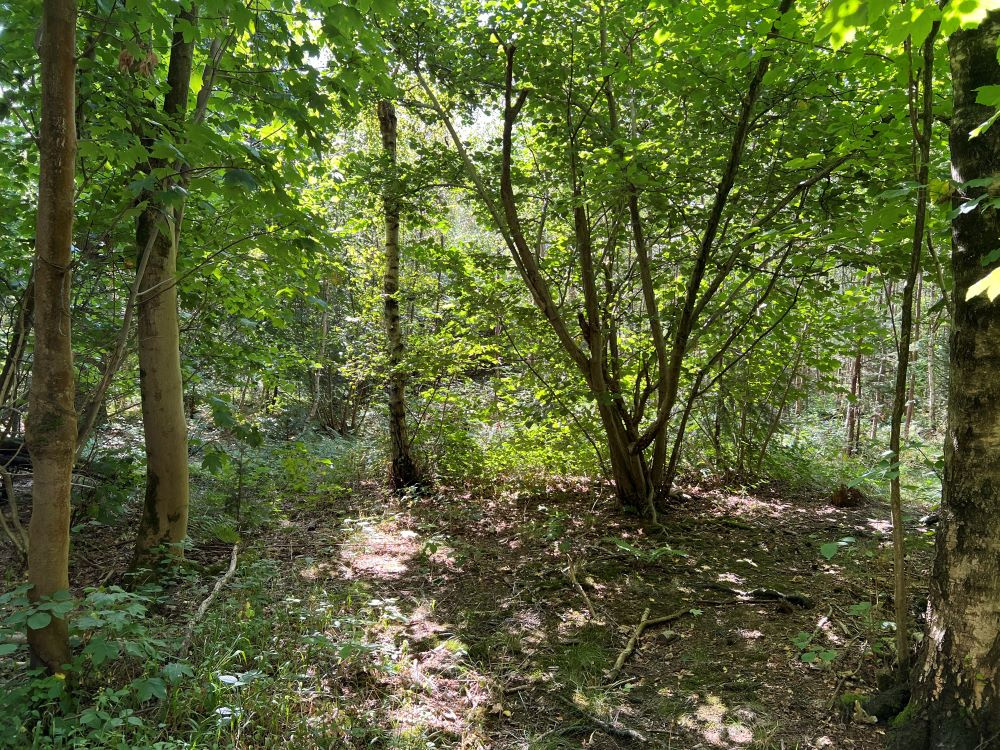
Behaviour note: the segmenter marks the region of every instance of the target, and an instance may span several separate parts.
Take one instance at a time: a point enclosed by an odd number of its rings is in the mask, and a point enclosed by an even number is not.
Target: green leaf
[[[193,671],[189,664],[181,662],[173,662],[163,666],[161,671],[166,681],[172,684],[178,682],[185,677],[193,677]]]
[[[27,618],[27,624],[29,628],[36,630],[41,629],[49,625],[52,620],[52,616],[48,612],[42,611],[35,612]]]
[[[971,286],[968,291],[965,298],[967,301],[981,294],[985,294],[990,302],[994,301],[1000,294],[1000,268],[997,268],[985,277]]]
[[[0,643],[0,656],[6,656],[13,653],[17,651],[19,647],[19,644],[11,643]]]
[[[223,179],[224,184],[228,187],[240,189],[247,192],[253,192],[257,190],[259,186],[257,181],[249,171],[241,169],[230,169],[225,172]]]
[[[838,550],[841,545],[835,541],[821,545],[820,552],[825,559],[830,560],[835,556]]]
[[[145,702],[153,698],[165,699],[167,695],[166,685],[162,679],[157,677],[138,679],[131,684],[140,702]]]
[[[941,36],[947,36],[960,28],[969,28],[977,25],[983,21],[989,11],[1000,8],[1000,0],[952,0],[943,7],[940,31]]]
[[[836,51],[854,39],[858,29],[867,23],[867,11],[866,4],[861,0],[833,0],[824,14],[824,22],[816,32],[816,41],[821,41],[829,37],[830,46]]]

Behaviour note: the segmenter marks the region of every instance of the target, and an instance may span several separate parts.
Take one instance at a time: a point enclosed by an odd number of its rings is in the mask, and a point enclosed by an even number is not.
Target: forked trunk
[[[896,745],[906,750],[1000,748],[1000,684],[996,680],[1000,639],[1000,460],[1000,377],[1000,304],[978,297],[966,301],[966,291],[988,271],[981,263],[997,247],[1000,236],[1000,214],[990,209],[959,213],[953,222],[954,315],[950,351],[950,376],[941,522],[936,541],[936,556],[930,583],[926,630],[921,657],[913,676],[914,694]],[[994,177],[1000,151],[1000,127],[995,125],[974,139],[969,132],[995,114],[993,107],[975,103],[978,88],[1000,85],[1000,69],[996,55],[1000,15],[992,12],[977,29],[956,32],[949,41],[955,106],[950,135],[952,173],[957,184]],[[955,199],[956,206],[979,197],[990,187],[965,187]]]
[[[38,211],[36,227],[35,336],[27,432],[26,438],[33,461],[32,509],[28,556],[30,597],[33,601],[69,589],[68,570],[71,476],[75,453],[76,421],[69,309],[70,273],[73,213],[76,139],[74,115],[76,0],[44,0],[41,55],[41,106]],[[70,660],[66,620],[52,616],[46,626],[26,632],[33,660],[55,674]]]

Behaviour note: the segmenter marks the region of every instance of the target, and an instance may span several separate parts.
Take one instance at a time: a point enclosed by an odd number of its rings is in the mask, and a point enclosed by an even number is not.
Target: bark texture
[[[391,460],[389,476],[390,485],[395,490],[418,485],[421,479],[416,463],[413,459],[407,430],[405,397],[406,375],[402,370],[404,350],[399,301],[400,234],[400,210],[397,174],[397,119],[393,103],[383,100],[378,103],[377,111],[385,159],[388,169],[383,196],[383,204],[385,231],[385,256],[386,266],[383,281],[383,319],[387,337],[389,375],[387,391],[390,427],[390,444]]]
[[[183,556],[181,542],[187,534],[189,491],[187,436],[180,358],[176,274],[180,211],[158,203],[147,195],[148,207],[137,219],[136,240],[139,254],[148,248],[145,270],[139,287],[138,344],[141,396],[147,466],[146,490],[135,550],[135,566],[140,567],[151,563],[154,549],[167,544],[172,555]],[[167,78],[168,88],[163,108],[169,123],[180,123],[186,110],[193,64],[194,41],[186,42],[182,31],[174,30]],[[186,25],[197,23],[197,5],[180,13],[177,19]]]
[[[74,116],[76,0],[44,0],[41,52],[41,76],[40,171],[36,230],[35,335],[28,423],[26,438],[34,466],[28,559],[31,600],[69,589],[68,570],[71,476],[75,452],[76,425],[69,303],[76,141]],[[66,620],[54,617],[45,628],[27,630],[33,661],[57,673],[70,660]]]
[[[967,289],[987,272],[980,261],[1000,243],[1000,216],[993,208],[960,214],[954,221],[952,262],[955,286],[943,495],[935,561],[930,585],[927,624],[922,654],[913,676],[914,694],[896,746],[916,750],[983,750],[1000,747],[1000,700],[997,670],[1000,659],[1000,460],[1000,306],[981,297],[965,300]],[[950,138],[953,177],[958,184],[981,178],[994,178],[1000,168],[1000,127],[995,126],[972,140],[968,133],[993,114],[992,109],[975,103],[977,87],[1000,84],[1000,69],[996,54],[1000,15],[992,12],[977,29],[957,32],[949,40],[954,91],[954,110]],[[966,188],[955,199],[959,204],[990,188]]]

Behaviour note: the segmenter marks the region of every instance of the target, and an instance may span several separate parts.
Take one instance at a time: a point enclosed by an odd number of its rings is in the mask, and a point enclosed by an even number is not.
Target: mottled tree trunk
[[[147,566],[154,557],[153,551],[167,544],[172,555],[183,556],[181,542],[187,535],[189,492],[187,435],[180,358],[176,273],[180,213],[172,207],[157,203],[147,194],[148,207],[137,219],[136,237],[138,252],[148,248],[145,271],[139,289],[138,342],[141,396],[147,468],[145,499],[136,542],[134,567]],[[173,36],[163,111],[173,122],[180,122],[186,110],[193,62],[194,41],[186,42],[182,30],[197,22],[197,6],[193,3],[190,10],[182,10]]]
[[[69,303],[76,141],[74,116],[76,0],[44,0],[41,53],[41,106],[38,211],[36,230],[35,335],[27,434],[27,442],[33,461],[32,515],[30,523],[28,561],[31,600],[69,589],[68,570],[71,476],[75,453],[76,423]],[[56,673],[69,661],[67,625],[63,619],[55,617],[43,628],[27,630],[33,661]]]
[[[397,174],[397,120],[393,103],[383,100],[378,103],[377,111],[385,159],[388,168],[383,195],[383,204],[385,231],[385,256],[386,266],[383,281],[384,302],[383,317],[387,338],[389,375],[387,388],[390,428],[390,465],[389,480],[393,490],[418,485],[421,478],[412,454],[407,430],[405,401],[406,375],[403,369],[404,348],[399,300],[400,256],[400,210]]]
[[[996,678],[1000,653],[1000,395],[1000,306],[981,297],[965,300],[967,289],[987,273],[981,262],[1000,242],[1000,215],[993,209],[961,213],[953,222],[954,315],[950,351],[950,375],[942,509],[931,581],[924,646],[914,674],[914,695],[896,746],[910,750],[984,750],[1000,747],[1000,684]],[[975,103],[978,87],[1000,85],[1000,66],[997,62],[997,40],[1000,33],[1000,14],[991,13],[977,29],[956,32],[949,41],[954,92],[954,109],[950,137],[952,171],[956,184],[995,176],[1000,166],[1000,127],[995,126],[971,140],[968,133],[993,114],[993,108]],[[981,195],[988,187],[965,188],[955,199],[958,204]]]

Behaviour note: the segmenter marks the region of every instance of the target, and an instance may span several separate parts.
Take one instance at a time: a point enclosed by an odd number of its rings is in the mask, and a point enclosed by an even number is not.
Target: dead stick
[[[639,623],[630,638],[625,647],[619,655],[613,667],[608,674],[609,681],[613,681],[619,673],[625,662],[634,651],[639,638],[647,628],[672,622],[689,613],[691,608],[685,607],[667,615],[651,619],[649,617],[650,611],[647,607],[643,613]]]
[[[612,736],[622,737],[638,741],[642,743],[649,743],[649,738],[641,732],[622,725],[616,722],[603,720],[593,714],[578,704],[564,697],[560,696],[564,703],[576,710],[581,714],[590,722],[606,733]]]
[[[188,626],[185,637],[179,652],[179,659],[185,659],[191,647],[196,626],[204,616],[212,602],[224,586],[234,575],[236,568],[239,547],[238,543],[233,545],[229,567],[225,574],[217,580],[211,592],[201,604]]]
[[[576,576],[576,563],[569,557],[568,574],[573,585],[583,598],[592,619],[597,619],[596,611],[592,602],[588,595],[579,582]]]
[[[608,675],[609,680],[614,680],[617,676],[628,657],[632,654],[639,638],[646,627],[649,619],[650,610],[647,606],[643,612],[639,623],[633,632],[625,647],[619,655],[613,667],[610,671]]]

